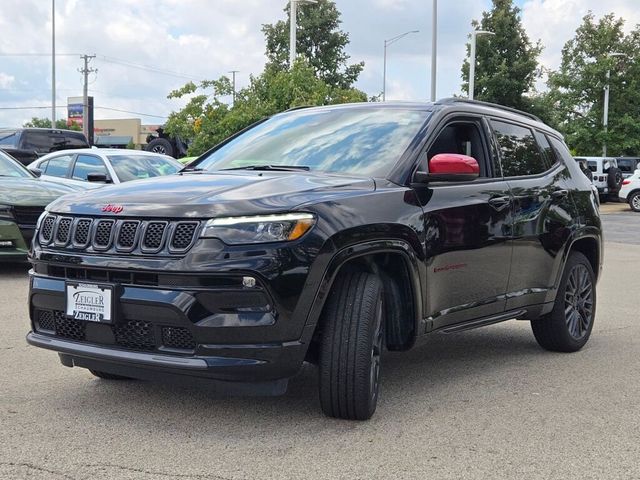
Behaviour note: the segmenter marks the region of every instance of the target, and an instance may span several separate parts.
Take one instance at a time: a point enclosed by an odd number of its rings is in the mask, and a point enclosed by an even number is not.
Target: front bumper
[[[27,242],[31,239],[34,231],[22,231],[15,222],[4,220],[0,220],[0,260],[25,260],[28,252],[28,246]]]

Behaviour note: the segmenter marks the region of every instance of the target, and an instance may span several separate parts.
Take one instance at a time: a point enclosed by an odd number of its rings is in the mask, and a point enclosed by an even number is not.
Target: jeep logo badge
[[[112,213],[117,214],[123,211],[124,209],[122,206],[118,205],[106,204],[108,205],[103,206],[102,211],[104,212],[108,212]]]

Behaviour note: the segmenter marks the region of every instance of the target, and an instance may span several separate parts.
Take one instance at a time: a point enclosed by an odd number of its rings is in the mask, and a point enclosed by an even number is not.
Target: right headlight
[[[202,231],[201,237],[208,238],[218,238],[228,244],[248,244],[291,241],[301,238],[315,223],[315,215],[308,213],[286,213],[284,214],[229,217],[222,217],[209,220]]]

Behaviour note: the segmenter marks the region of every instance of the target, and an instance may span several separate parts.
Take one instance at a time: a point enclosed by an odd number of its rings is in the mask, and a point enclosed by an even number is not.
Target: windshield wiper
[[[302,165],[248,165],[248,166],[225,168],[220,170],[243,170],[266,171],[309,171],[311,167]]]
[[[198,172],[203,171],[206,169],[195,167],[185,167],[178,171],[180,172],[177,173],[190,172]]]

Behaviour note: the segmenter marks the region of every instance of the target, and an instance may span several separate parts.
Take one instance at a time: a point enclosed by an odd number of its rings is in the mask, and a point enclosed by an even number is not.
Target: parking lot
[[[376,415],[368,422],[358,423],[325,418],[319,411],[314,367],[307,367],[291,383],[287,396],[271,398],[223,398],[206,391],[140,382],[113,382],[97,380],[84,370],[61,367],[54,353],[27,346],[24,337],[29,325],[26,312],[27,267],[19,264],[0,267],[0,299],[3,326],[0,363],[0,477],[46,479],[158,479],[379,478],[640,478],[640,348],[637,298],[633,287],[640,277],[640,217],[621,204],[603,205],[606,238],[605,267],[599,286],[597,318],[592,338],[583,350],[574,354],[550,353],[538,348],[527,322],[509,322],[464,333],[432,336],[427,345],[403,354],[389,354],[385,357],[381,397]]]

